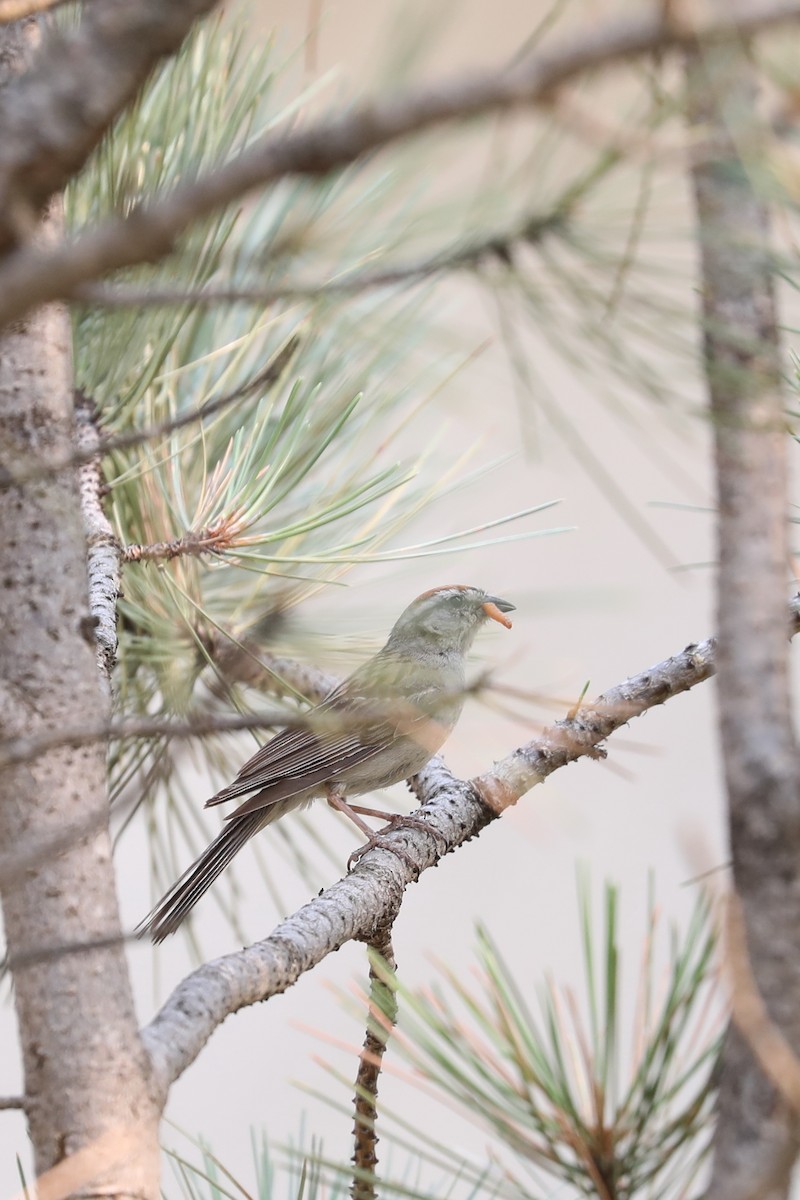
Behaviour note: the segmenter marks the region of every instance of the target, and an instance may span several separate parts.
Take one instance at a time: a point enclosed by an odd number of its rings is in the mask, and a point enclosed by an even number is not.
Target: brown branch
[[[154,738],[185,739],[207,735],[212,733],[299,726],[305,722],[304,714],[293,714],[277,708],[271,711],[253,714],[225,714],[199,713],[184,721],[151,716],[138,716],[95,722],[78,722],[43,731],[34,735],[13,737],[0,742],[0,771],[34,761],[47,751],[61,747],[78,747],[103,741]]]
[[[768,1014],[795,1054],[800,1053],[800,926],[795,918],[800,885],[800,771],[792,717],[787,649],[782,619],[789,554],[786,418],[772,270],[768,208],[752,181],[762,178],[763,163],[758,152],[765,140],[758,111],[755,76],[746,47],[730,43],[689,59],[687,79],[690,119],[703,135],[710,131],[719,148],[716,160],[695,165],[692,175],[700,245],[700,291],[705,334],[704,363],[714,431],[718,524],[718,690],[722,760],[725,772],[734,885],[743,910],[749,960]],[[796,1120],[781,1104],[740,1029],[730,1028],[722,1061],[708,1200],[730,1200],[752,1194],[787,1195],[791,1164],[797,1152]],[[762,1185],[778,1160],[785,1164],[782,1180],[764,1191]]]
[[[26,1099],[22,1096],[11,1096],[7,1097],[0,1097],[0,1111],[5,1110],[24,1110],[26,1107]]]
[[[134,99],[156,64],[179,49],[197,19],[214,9],[214,0],[95,0],[84,6],[82,22],[74,32],[49,30],[47,39],[27,72],[4,89],[0,103],[0,254],[18,244],[20,232],[33,227],[50,198],[61,190],[84,165],[88,157],[117,116]]]
[[[583,756],[597,757],[599,744],[633,718],[710,678],[715,668],[715,643],[709,640],[694,646],[609,690],[497,764],[493,770],[470,782],[454,778],[440,758],[434,758],[412,783],[422,807],[418,815],[436,831],[434,836],[417,827],[388,831],[382,838],[404,849],[403,859],[380,847],[370,851],[349,874],[277,926],[270,936],[243,950],[204,965],[181,982],[142,1035],[153,1062],[154,1077],[164,1094],[197,1056],[218,1025],[232,1013],[284,991],[335,949],[353,939],[369,942],[394,921],[406,887],[447,853],[473,838],[506,807],[554,771]],[[800,629],[800,598],[791,602],[787,634]]]
[[[176,539],[149,544],[127,544],[122,549],[122,559],[127,564],[152,561],[170,561],[178,557],[199,557],[206,554],[220,554],[237,546],[237,527],[234,519],[221,518],[216,524],[197,531],[189,530]]]
[[[378,1084],[383,1058],[391,1032],[396,1023],[398,1004],[395,990],[387,986],[370,957],[368,1012],[367,1025],[355,1085],[354,1109],[355,1115],[354,1128],[353,1179],[350,1191],[353,1200],[377,1200],[375,1167],[378,1161],[376,1151],[378,1140],[376,1131]],[[372,940],[371,947],[394,972],[396,965],[389,927],[381,930]]]
[[[450,122],[547,103],[561,85],[581,74],[622,63],[652,52],[691,48],[699,37],[708,42],[754,32],[800,18],[798,0],[771,0],[743,12],[726,15],[695,30],[669,19],[661,11],[610,23],[579,40],[574,37],[562,45],[501,70],[419,89],[364,105],[296,131],[271,133],[222,166],[179,185],[161,199],[141,204],[126,217],[114,218],[69,242],[48,250],[25,246],[9,256],[0,275],[0,327],[48,299],[74,297],[80,286],[122,267],[159,260],[173,250],[180,235],[195,221],[214,213],[255,189],[289,176],[321,176],[350,165],[390,143]],[[49,127],[38,105],[32,127],[26,132],[38,148],[37,129]],[[68,158],[59,172],[78,169],[85,157],[80,152]],[[127,0],[124,11],[155,6]],[[57,78],[57,67],[47,64]],[[4,178],[0,171],[0,197]]]
[[[453,245],[427,257],[374,270],[364,270],[326,280],[280,284],[272,286],[210,284],[194,290],[184,290],[159,286],[136,287],[129,285],[88,285],[80,288],[75,297],[78,301],[111,309],[188,304],[202,306],[241,302],[260,305],[286,300],[323,298],[327,296],[357,296],[369,291],[421,281],[443,273],[475,269],[495,259],[508,267],[520,246],[539,244],[548,234],[564,226],[569,218],[569,206],[559,204],[550,214],[528,216],[509,230],[496,232],[476,241]]]

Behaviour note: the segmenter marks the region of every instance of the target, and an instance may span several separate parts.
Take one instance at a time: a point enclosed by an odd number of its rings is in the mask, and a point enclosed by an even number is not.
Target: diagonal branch
[[[554,771],[582,757],[600,757],[601,743],[633,718],[710,678],[715,671],[715,643],[711,638],[620,683],[499,762],[491,771],[469,782],[454,778],[440,758],[434,758],[413,782],[414,791],[423,803],[421,814],[437,833],[429,836],[422,827],[390,831],[384,837],[404,849],[407,860],[379,847],[369,852],[352,872],[277,926],[270,936],[240,951],[205,964],[182,981],[141,1035],[153,1062],[154,1079],[163,1096],[198,1055],[208,1039],[227,1016],[284,991],[329,954],[350,940],[372,941],[395,920],[406,887],[447,853],[474,837],[502,811]],[[787,634],[800,631],[800,594],[791,602]]]
[[[0,103],[0,254],[28,238],[48,200],[62,189],[81,168],[115,118],[134,99],[157,62],[178,50],[197,19],[215,8],[215,0],[94,0],[83,8],[83,19],[75,32],[63,33],[51,29],[47,40],[27,72],[4,89]]]
[[[53,454],[46,463],[3,463],[0,467],[0,489],[13,487],[49,477],[55,473],[88,464],[115,451],[128,450],[216,416],[233,405],[268,390],[273,384],[277,383],[300,343],[300,338],[293,334],[279,349],[266,366],[241,385],[223,395],[208,400],[198,408],[181,412],[162,421],[142,428],[111,435],[100,434],[98,444],[70,446],[57,456]]]
[[[550,102],[555,91],[576,76],[659,51],[692,48],[700,37],[705,42],[753,32],[800,18],[798,0],[774,0],[726,16],[695,29],[673,20],[666,5],[644,15],[608,23],[580,40],[573,38],[545,54],[531,56],[507,68],[418,89],[351,109],[343,115],[321,120],[295,132],[270,133],[222,166],[180,184],[164,197],[138,206],[129,215],[112,219],[72,241],[48,250],[27,246],[8,256],[0,277],[0,327],[48,299],[73,297],[81,286],[116,269],[163,258],[173,250],[180,235],[195,222],[220,210],[255,188],[297,175],[321,176],[350,165],[386,145],[446,123]],[[65,155],[61,173],[81,166],[82,154]],[[201,0],[187,6],[195,16]],[[139,0],[126,0],[124,10],[137,4]],[[4,190],[0,158],[0,199]],[[165,8],[182,7],[175,0]],[[149,11],[156,1],[140,6]],[[4,113],[0,107],[0,131]]]
[[[289,282],[279,284],[211,283],[192,290],[171,288],[160,285],[88,285],[78,290],[77,299],[90,305],[111,309],[189,304],[200,307],[229,303],[264,305],[282,300],[318,299],[330,296],[354,297],[370,291],[416,283],[446,273],[479,269],[495,260],[507,266],[513,262],[515,252],[525,246],[538,245],[550,234],[564,229],[581,194],[578,190],[567,195],[567,202],[558,202],[545,214],[530,214],[507,230],[497,230],[478,239],[460,240],[428,256],[394,263],[375,269],[363,269],[321,280]]]

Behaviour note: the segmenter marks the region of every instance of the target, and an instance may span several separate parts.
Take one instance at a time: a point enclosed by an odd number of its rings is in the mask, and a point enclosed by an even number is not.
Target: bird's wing
[[[263,746],[244,764],[234,781],[205,803],[209,807],[252,792],[257,793],[229,815],[237,818],[320,785],[389,748],[398,737],[415,737],[415,725],[428,721],[425,702],[427,692],[399,702],[377,694],[372,679],[358,672],[335,690],[309,714],[310,725],[282,731]]]

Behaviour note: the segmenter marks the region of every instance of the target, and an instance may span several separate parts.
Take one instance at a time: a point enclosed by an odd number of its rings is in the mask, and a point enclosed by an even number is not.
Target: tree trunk
[[[82,1192],[158,1197],[157,1105],[150,1093],[148,1062],[138,1035],[120,930],[110,846],[104,744],[58,749],[0,775],[0,845],[15,852],[17,869],[0,886],[24,1063],[26,1108],[38,1174],[61,1164],[40,1189],[40,1197]],[[20,487],[0,488],[0,582],[3,618],[0,624],[0,737],[41,732],[77,718],[96,723],[106,715],[107,702],[98,677],[87,592],[86,551],[75,472],[61,472]],[[70,444],[73,429],[70,320],[64,308],[49,307],[16,325],[0,343],[0,466],[18,462],[44,464]],[[0,31],[0,70],[6,76],[19,68],[37,27],[28,23]],[[61,232],[60,210],[47,216],[43,237]],[[63,953],[65,946],[100,940],[94,949]]]
[[[754,79],[746,49],[733,42],[711,48],[691,61],[688,78],[691,120],[717,147],[714,157],[695,166],[693,179],[700,238],[706,372],[714,426],[718,515],[718,692],[721,742],[727,789],[734,886],[742,904],[750,965],[771,1018],[797,1056],[800,1051],[800,784],[791,710],[785,604],[789,557],[787,511],[787,438],[770,253],[768,211],[753,183],[760,170],[758,152],[765,140],[758,126]],[[732,1024],[723,1057],[709,1199],[748,1197],[770,1200],[787,1197],[797,1146],[796,1119],[765,1075],[744,1035]]]

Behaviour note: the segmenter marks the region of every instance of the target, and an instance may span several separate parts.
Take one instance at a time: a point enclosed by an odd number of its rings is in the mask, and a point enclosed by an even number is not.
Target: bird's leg
[[[418,865],[406,851],[390,842],[374,831],[363,821],[359,813],[365,811],[361,806],[358,810],[346,802],[341,785],[327,788],[327,802],[331,807],[347,816],[368,837],[368,841],[349,856],[347,866],[349,871],[355,863],[370,849],[377,847],[389,850],[415,870]],[[366,814],[389,818],[389,814],[377,813],[373,810],[366,810]]]

